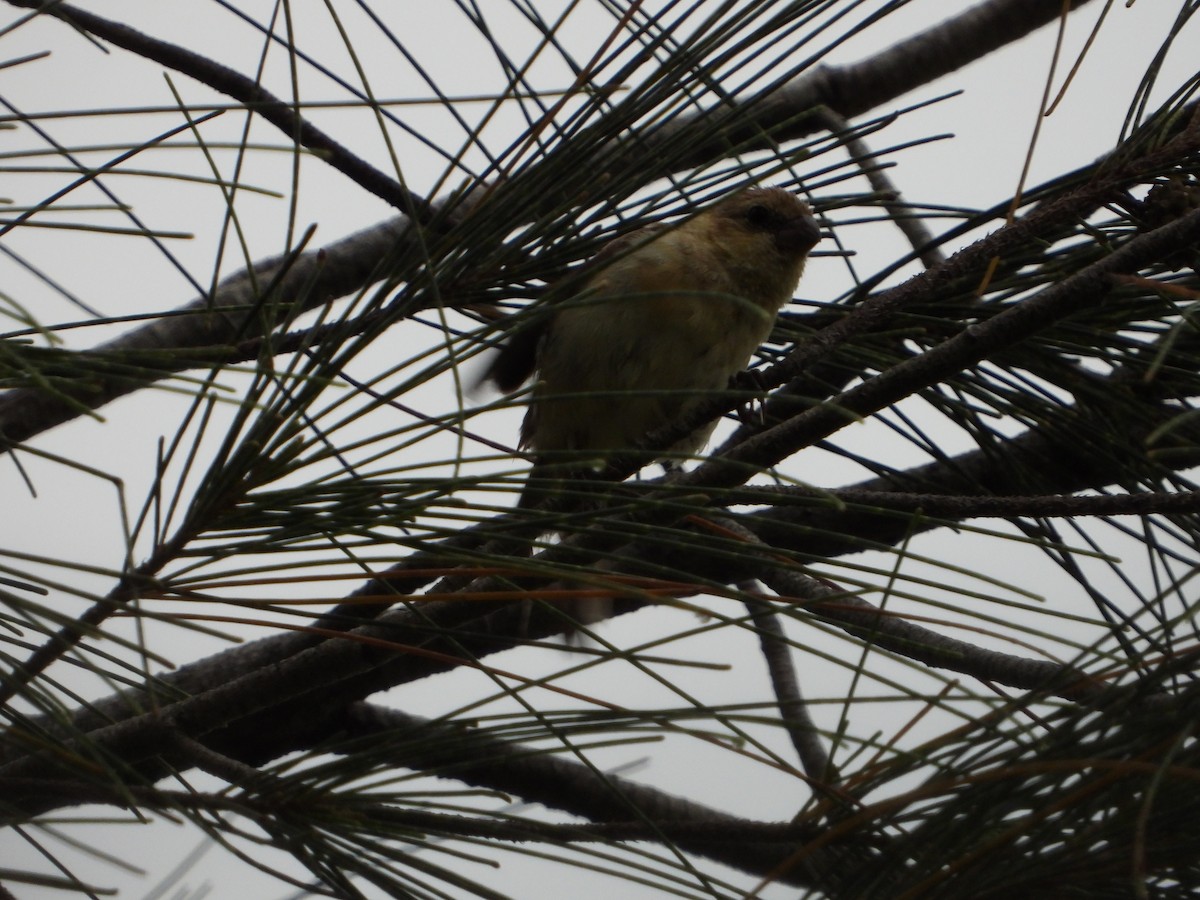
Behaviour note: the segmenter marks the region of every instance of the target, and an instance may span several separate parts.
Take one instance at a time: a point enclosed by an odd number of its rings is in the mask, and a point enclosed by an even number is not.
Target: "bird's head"
[[[789,191],[777,187],[748,189],[723,200],[699,215],[696,220],[707,233],[707,241],[723,258],[723,264],[749,291],[748,295],[760,302],[770,297],[769,303],[781,303],[780,295],[793,291],[803,271],[807,255],[820,239],[819,227],[808,205]]]
[[[738,247],[753,255],[757,253],[772,252],[788,259],[803,259],[820,239],[819,227],[808,205],[789,191],[777,187],[767,188],[752,188],[737,194],[715,205],[711,210],[713,225],[725,245]]]

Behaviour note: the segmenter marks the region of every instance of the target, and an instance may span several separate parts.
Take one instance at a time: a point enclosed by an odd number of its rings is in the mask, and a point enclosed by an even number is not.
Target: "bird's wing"
[[[553,307],[569,298],[560,295],[557,300],[551,300],[551,310],[523,314],[528,320],[526,324],[519,325],[496,353],[481,381],[493,383],[502,393],[512,393],[532,377],[537,368],[539,351],[556,318]],[[581,284],[581,276],[591,276],[588,287],[594,292],[606,293],[602,270],[651,238],[666,230],[668,226],[661,223],[654,223],[610,241],[570,276],[573,282]]]

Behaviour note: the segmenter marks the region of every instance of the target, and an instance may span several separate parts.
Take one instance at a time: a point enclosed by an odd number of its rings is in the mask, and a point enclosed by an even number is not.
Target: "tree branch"
[[[376,169],[296,113],[296,105],[277,98],[256,81],[186,48],[151,37],[128,26],[60,2],[47,3],[42,0],[6,0],[11,6],[37,10],[140,56],[186,75],[240,102],[280,130],[287,139],[317,154],[359,186],[384,200],[407,216],[426,225],[433,221],[436,212],[428,201],[412,193],[395,179]]]
[[[858,64],[828,68],[798,78],[765,95],[733,102],[726,110],[733,124],[714,141],[711,111],[666,122],[637,145],[646,183],[657,177],[644,162],[657,158],[656,145],[687,147],[689,155],[680,159],[677,148],[671,156],[674,172],[726,155],[730,142],[760,144],[763,135],[790,123],[775,140],[800,138],[821,127],[819,117],[805,119],[798,114],[823,105],[847,119],[872,110],[914,88],[1014,41],[1058,17],[1062,4],[1040,0],[990,0]],[[252,337],[245,315],[234,315],[237,310],[255,310],[258,297],[251,287],[277,279],[283,260],[276,257],[224,280],[212,298],[199,298],[162,319],[98,347],[93,353],[119,353],[126,350],[183,350],[222,344],[239,336]],[[367,229],[321,250],[294,258],[279,284],[279,295],[302,304],[296,309],[311,309],[366,287],[382,275],[378,265],[410,226],[402,216]],[[294,116],[292,107],[274,98],[255,99],[262,89],[247,78],[182,49],[147,37],[126,26],[59,3],[45,11],[174,69],[177,65],[257,111],[268,112],[287,136],[309,135],[317,148],[322,138]],[[33,388],[0,392],[0,452],[181,369],[179,358],[138,378],[107,379],[89,378],[77,388],[56,396]],[[374,185],[377,176],[395,187],[395,183],[378,173],[356,171],[353,155],[341,156],[335,144],[327,148],[348,172]],[[12,6],[40,9],[41,0],[7,0]],[[400,209],[433,209],[423,200],[412,198],[415,207],[396,202]],[[704,140],[686,137],[692,130]],[[735,131],[748,126],[746,136]],[[207,315],[216,307],[223,314]]]
[[[762,150],[774,142],[799,140],[823,128],[820,117],[807,113],[822,106],[850,121],[1018,40],[1062,16],[1065,4],[1059,0],[988,0],[856,63],[844,66],[824,66],[793,79],[758,97],[744,98],[688,116],[680,116],[666,122],[637,144],[635,152],[641,165],[660,157],[659,146],[688,147],[687,156],[672,155],[673,170],[678,171],[726,155],[730,146]],[[1075,0],[1067,5],[1072,13],[1091,0]],[[727,122],[714,134],[714,120]],[[664,176],[670,173],[659,169],[654,176]]]
[[[436,723],[380,706],[358,703],[348,709],[347,722],[350,735],[387,734],[404,737],[389,740],[387,746],[396,753],[391,762],[397,767],[431,771],[466,784],[509,794],[598,823],[611,823],[598,833],[617,839],[669,840],[678,847],[758,875],[769,873],[794,850],[794,840],[809,840],[817,834],[811,826],[799,828],[794,835],[778,831],[774,825],[750,822],[638,783],[551,754],[499,740],[455,724]],[[796,884],[809,883],[803,872],[790,872],[789,882]]]

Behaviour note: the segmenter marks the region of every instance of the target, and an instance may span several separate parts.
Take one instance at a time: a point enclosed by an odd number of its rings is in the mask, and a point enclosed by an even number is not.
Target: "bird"
[[[546,475],[570,467],[595,466],[618,452],[636,447],[652,430],[682,418],[716,392],[725,389],[770,334],[780,309],[791,299],[821,232],[809,205],[781,187],[752,187],[728,196],[674,225],[656,223],[610,242],[588,263],[580,291],[553,304],[550,314],[519,331],[495,355],[483,378],[509,394],[533,377],[532,398],[520,430],[520,448],[533,451],[534,465],[518,505],[525,508],[542,504],[557,476]],[[694,430],[665,451],[665,458],[696,454],[708,443],[715,421]]]
[[[677,224],[652,224],[608,243],[583,267],[580,289],[552,304],[548,315],[530,317],[495,354],[483,378],[509,394],[533,378],[536,384],[520,432],[520,447],[534,452],[534,463],[517,504],[519,510],[537,509],[560,491],[562,483],[574,473],[639,444],[654,429],[683,418],[715,393],[724,390],[770,334],[780,309],[791,299],[821,233],[810,207],[793,193],[778,187],[754,187],[730,195]],[[579,639],[578,630],[610,616],[612,600],[594,597],[563,604],[569,643]],[[715,427],[715,421],[696,428],[664,453],[667,459],[702,451]],[[543,527],[526,525],[506,552],[527,556]]]

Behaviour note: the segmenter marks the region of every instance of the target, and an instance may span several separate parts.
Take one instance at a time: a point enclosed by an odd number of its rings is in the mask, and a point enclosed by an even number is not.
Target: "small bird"
[[[494,358],[485,377],[507,394],[536,374],[536,386],[520,432],[521,447],[535,451],[535,466],[519,506],[537,506],[547,491],[533,487],[554,463],[573,460],[578,468],[633,447],[655,429],[686,415],[707,397],[726,388],[770,333],[780,308],[792,298],[809,252],[821,237],[810,207],[786,189],[750,188],[722,200],[674,227],[655,224],[611,242],[588,264],[594,271],[577,294],[559,303],[541,323],[518,332]],[[697,429],[670,449],[669,454],[692,454],[704,448],[716,422]]]

